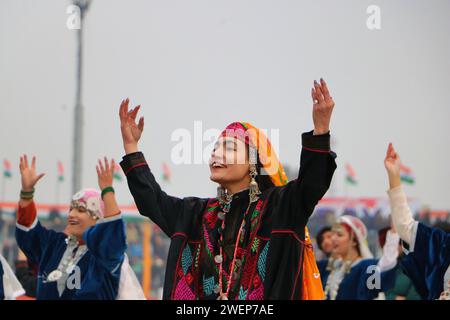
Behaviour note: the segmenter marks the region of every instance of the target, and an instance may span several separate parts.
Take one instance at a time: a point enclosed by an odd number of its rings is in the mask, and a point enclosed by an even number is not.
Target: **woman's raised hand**
[[[136,117],[141,105],[139,105],[132,109],[128,111],[129,102],[128,98],[121,102],[119,113],[121,126],[121,130],[124,148],[126,154],[132,153],[138,151],[138,143],[141,137],[144,127],[144,117],[140,118],[138,123],[136,123]]]
[[[21,175],[22,191],[29,192],[33,191],[34,188],[37,182],[45,175],[44,173],[36,174],[36,157],[33,156],[31,164],[31,167],[29,164],[27,155],[24,155],[20,157],[20,164],[19,166]]]

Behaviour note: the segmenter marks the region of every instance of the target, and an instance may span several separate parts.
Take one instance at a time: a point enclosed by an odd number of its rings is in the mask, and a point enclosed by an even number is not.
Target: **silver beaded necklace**
[[[88,250],[86,245],[79,245],[77,238],[73,236],[69,236],[66,240],[67,246],[62,258],[59,263],[57,269],[53,271],[49,274],[44,282],[57,282],[57,287],[60,298],[66,286],[66,282],[70,274],[73,272],[74,268],[87,251]]]

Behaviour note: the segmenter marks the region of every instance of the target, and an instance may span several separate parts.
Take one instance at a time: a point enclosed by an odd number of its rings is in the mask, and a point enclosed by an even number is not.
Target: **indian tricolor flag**
[[[121,167],[116,163],[114,165],[113,178],[118,181],[122,181]]]
[[[169,182],[171,177],[171,172],[169,167],[167,163],[165,162],[163,162],[162,165],[162,179],[167,182]]]
[[[415,179],[414,177],[411,169],[407,167],[402,164],[400,164],[400,173],[401,181],[402,181],[408,184],[413,184],[415,183]]]
[[[3,175],[5,178],[9,178],[12,177],[12,173],[11,164],[7,159],[4,159],[3,164],[4,169],[3,170]]]
[[[58,161],[57,164],[57,178],[59,182],[63,182],[64,180],[64,167],[62,162],[60,161]]]
[[[357,185],[356,174],[353,168],[350,164],[347,163],[345,166],[346,172],[346,182],[352,185]]]

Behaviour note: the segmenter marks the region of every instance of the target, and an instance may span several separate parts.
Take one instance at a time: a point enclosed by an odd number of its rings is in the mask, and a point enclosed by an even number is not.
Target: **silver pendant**
[[[223,259],[221,255],[216,255],[214,259],[217,264],[221,264],[223,260]]]
[[[220,291],[219,285],[216,285],[214,288],[214,293],[218,294]]]
[[[75,265],[72,264],[68,266],[66,270],[67,275],[68,274],[71,274],[74,269]]]
[[[62,277],[63,273],[59,270],[55,270],[53,271],[48,275],[47,280],[47,281],[52,282],[59,280]]]

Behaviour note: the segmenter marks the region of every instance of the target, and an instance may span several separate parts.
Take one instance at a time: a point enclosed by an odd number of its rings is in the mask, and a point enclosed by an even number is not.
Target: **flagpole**
[[[83,151],[83,137],[84,115],[84,108],[82,102],[82,82],[83,42],[83,32],[85,15],[89,7],[91,0],[73,0],[74,5],[78,6],[80,10],[80,27],[77,31],[77,64],[75,102],[74,118],[73,151],[72,186],[72,194],[74,194],[80,190],[82,183],[82,177],[83,173],[82,169]]]

